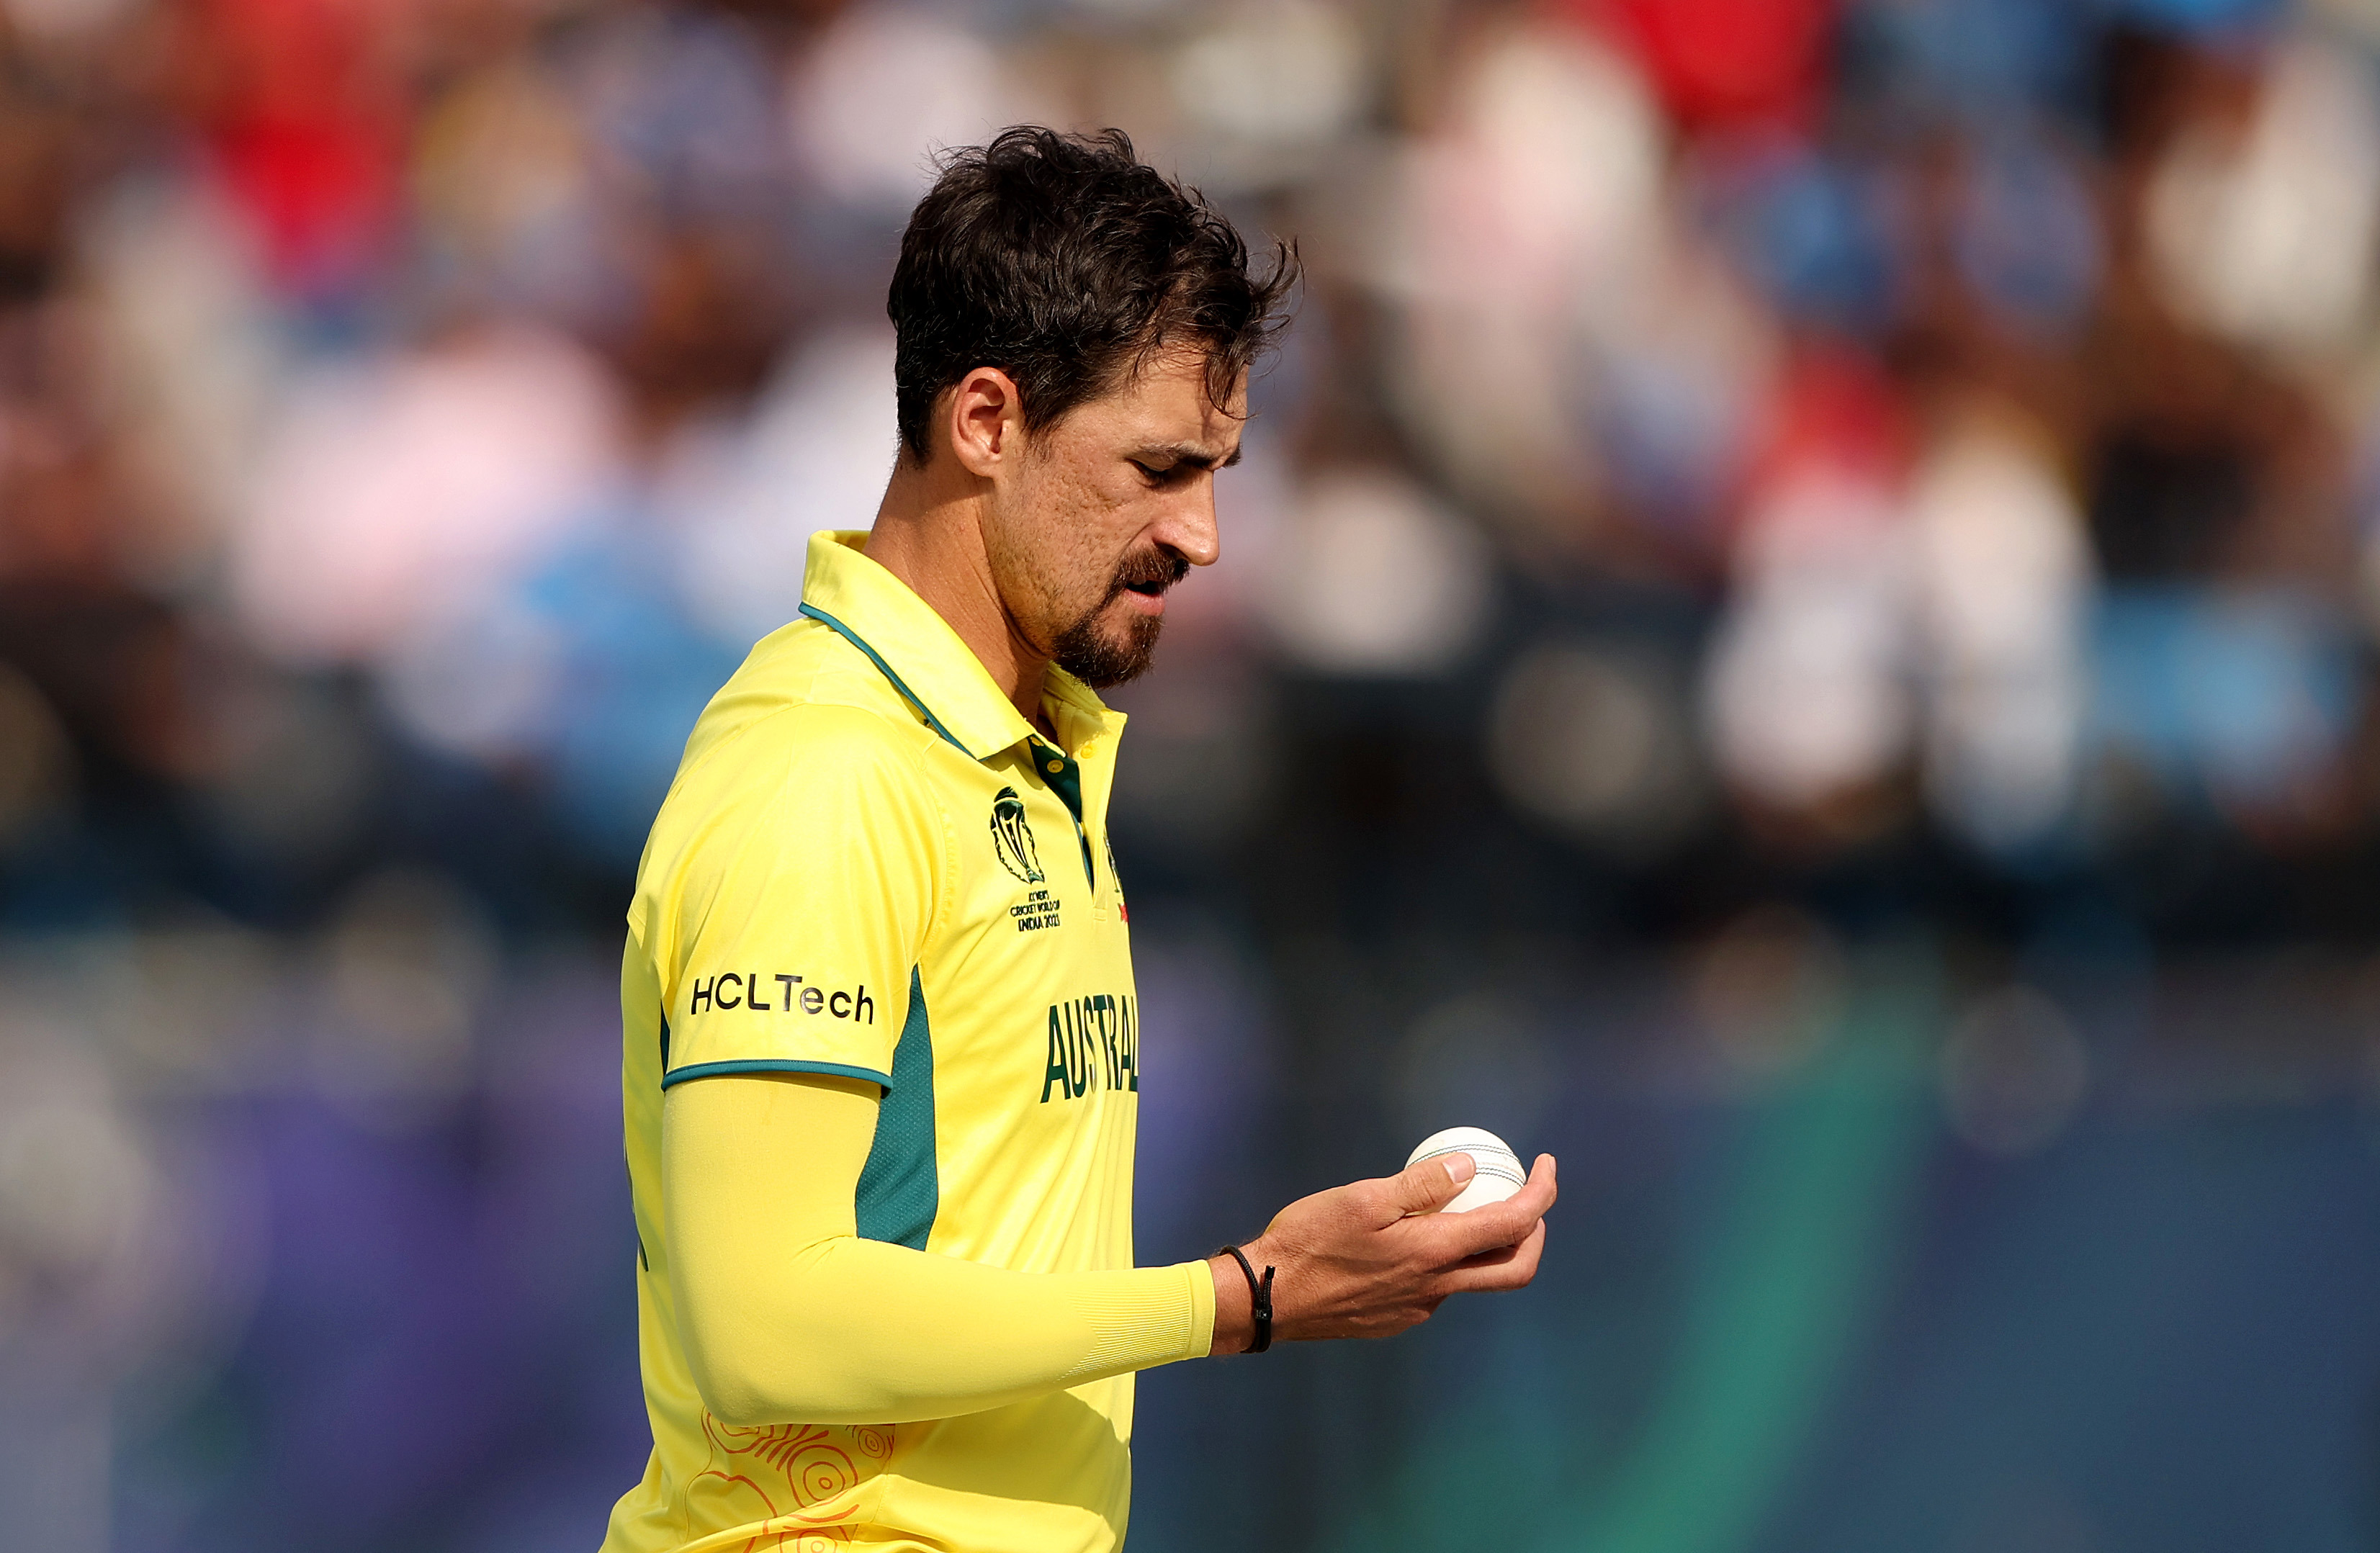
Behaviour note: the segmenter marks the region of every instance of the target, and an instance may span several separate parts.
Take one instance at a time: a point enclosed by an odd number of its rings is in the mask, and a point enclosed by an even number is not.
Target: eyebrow
[[[1179,466],[1198,469],[1232,467],[1240,463],[1245,450],[1244,445],[1235,446],[1229,455],[1219,460],[1218,455],[1204,444],[1185,442],[1148,446],[1138,450],[1133,456],[1145,461],[1166,460],[1168,468]]]

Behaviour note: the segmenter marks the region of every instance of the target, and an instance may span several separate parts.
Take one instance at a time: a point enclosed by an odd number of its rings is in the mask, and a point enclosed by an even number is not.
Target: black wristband
[[[1247,1280],[1252,1300],[1253,1338],[1245,1353],[1265,1353],[1270,1345],[1273,1313],[1271,1295],[1276,1268],[1268,1265],[1260,1282],[1249,1261],[1236,1246],[1227,1245],[1220,1249],[1237,1262]]]

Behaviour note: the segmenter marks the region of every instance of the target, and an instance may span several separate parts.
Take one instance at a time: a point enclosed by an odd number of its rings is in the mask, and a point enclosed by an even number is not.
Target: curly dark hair
[[[978,366],[997,367],[1016,382],[1026,426],[1038,431],[1126,380],[1160,350],[1192,343],[1206,350],[1208,396],[1220,406],[1285,322],[1284,303],[1300,275],[1294,245],[1278,244],[1268,274],[1252,273],[1248,249],[1231,223],[1198,194],[1138,162],[1128,136],[1113,127],[1087,137],[1018,126],[981,147],[951,151],[906,227],[886,308],[897,332],[895,374],[899,427],[905,452],[921,463],[929,457],[935,399]]]

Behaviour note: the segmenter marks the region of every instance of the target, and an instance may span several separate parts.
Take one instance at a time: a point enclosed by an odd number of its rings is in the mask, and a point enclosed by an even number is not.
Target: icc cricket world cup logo
[[[1041,883],[1045,877],[1038,866],[1037,846],[1026,820],[1025,805],[1014,787],[1003,787],[994,798],[990,824],[998,858],[1008,872],[1026,883]]]

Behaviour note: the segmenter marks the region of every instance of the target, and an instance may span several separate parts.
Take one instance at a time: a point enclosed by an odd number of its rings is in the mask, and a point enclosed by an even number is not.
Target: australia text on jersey
[[[1099,993],[1083,996],[1049,1006],[1047,1031],[1047,1063],[1040,1098],[1046,1104],[1055,1094],[1062,1099],[1075,1099],[1099,1089],[1138,1091],[1136,1001],[1133,996]]]

